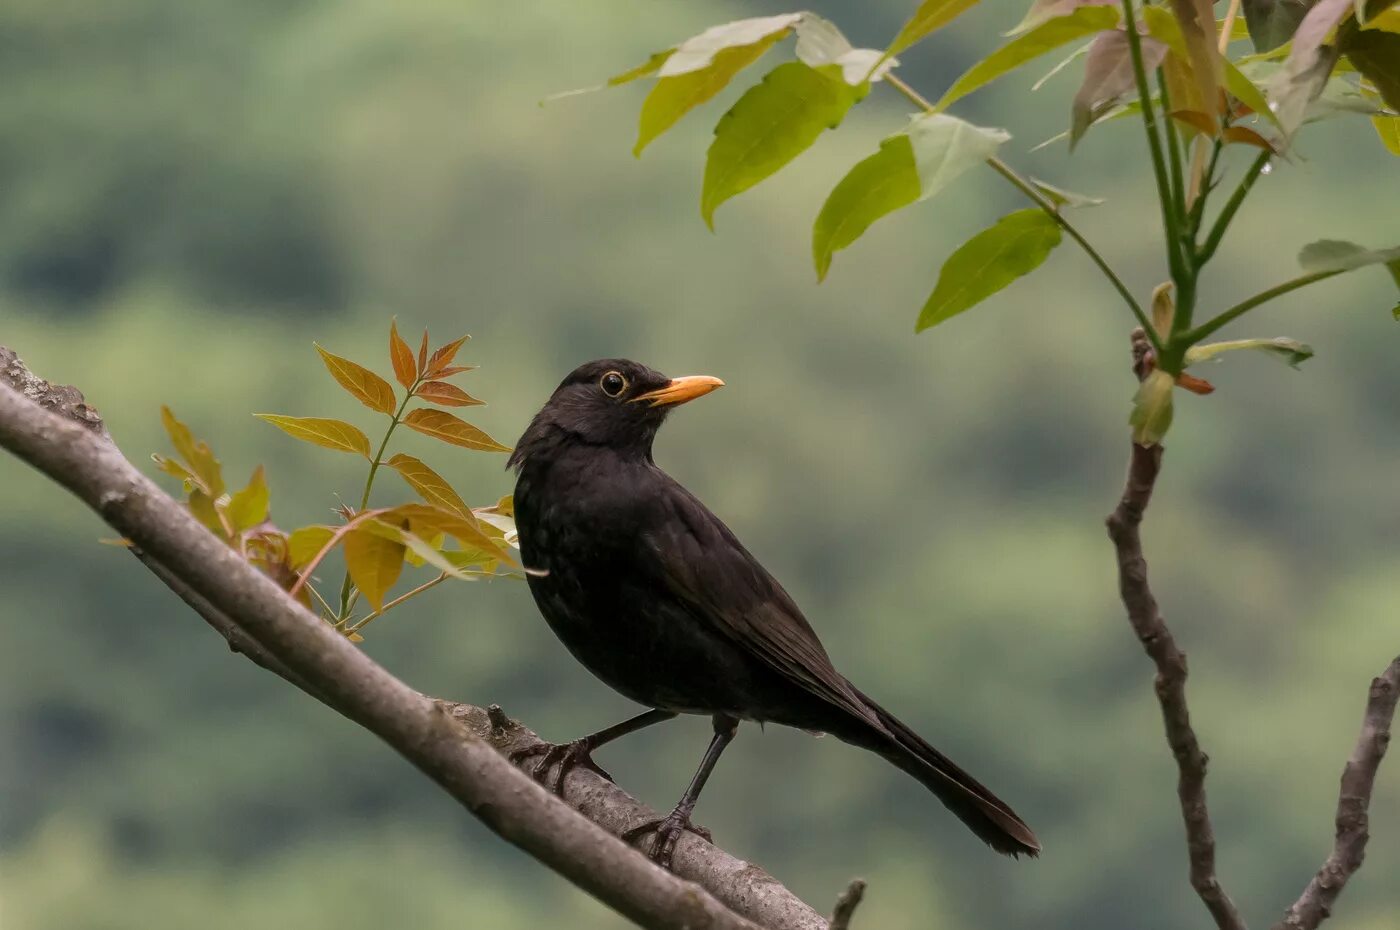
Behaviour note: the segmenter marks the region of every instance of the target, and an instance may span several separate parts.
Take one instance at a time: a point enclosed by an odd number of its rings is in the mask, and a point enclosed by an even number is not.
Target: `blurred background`
[[[1015,804],[1046,845],[1038,863],[996,858],[898,770],[833,740],[746,726],[704,795],[696,820],[824,910],[853,875],[871,881],[859,923],[874,928],[1178,928],[1207,920],[1188,885],[1173,773],[1145,660],[1122,615],[1102,520],[1121,491],[1130,394],[1127,312],[1073,245],[976,311],[916,338],[912,323],[947,253],[1020,202],[990,171],[880,223],[814,284],[809,225],[831,185],[906,118],[907,104],[882,88],[788,170],[720,210],[713,236],[697,216],[703,155],[714,121],[790,44],[635,160],[628,154],[644,85],[538,106],[547,94],[596,82],[715,22],[787,9],[760,3],[489,4],[472,0],[124,0],[2,0],[0,21],[0,337],[44,377],[81,386],[133,461],[165,447],[157,409],[165,402],[213,444],[232,480],[266,463],[281,526],[321,522],[363,482],[362,462],[292,441],[250,413],[338,416],[378,427],[322,370],[311,340],[387,373],[387,321],[446,340],[466,330],[475,422],[509,444],[567,370],[594,356],[630,356],[672,373],[716,373],[730,386],[670,420],[656,459],[710,504],[795,595],[845,673]],[[618,928],[622,920],[508,847],[368,735],[236,656],[121,550],[97,544],[109,531],[65,493],[7,456],[0,463],[0,927],[39,928]],[[1373,268],[1313,287],[1254,313],[1224,335],[1299,337],[1318,351],[1299,373],[1248,353],[1209,368],[1216,395],[1181,398],[1146,536],[1156,589],[1192,664],[1191,707],[1207,751],[1222,879],[1252,922],[1273,921],[1330,848],[1338,773],[1354,741],[1368,682],[1397,651],[1400,386],[1393,284]],[[417,689],[505,709],[552,740],[570,739],[635,712],[571,661],[540,619],[521,583],[443,585],[372,630],[363,648]],[[1293,274],[1296,249],[1317,237],[1393,245],[1398,171],[1364,118],[1313,126],[1297,159],[1264,178],[1205,283],[1204,313]],[[1164,273],[1140,130],[1130,120],[1094,129],[1071,160],[1062,145],[1027,151],[1067,125],[1072,74],[1026,95],[1053,57],[959,104],[961,116],[1015,132],[1005,156],[1025,172],[1110,201],[1075,217],[1144,298]],[[1400,758],[1381,770],[1366,865],[1340,902],[1339,926],[1376,930],[1400,923]],[[708,722],[689,718],[636,735],[599,754],[622,785],[664,810],[677,798],[709,739]],[[1022,4],[991,0],[904,57],[904,78],[935,95],[1021,16]],[[404,440],[480,505],[511,489],[503,458]],[[884,45],[913,2],[816,3],[860,45]],[[410,496],[390,475],[377,492],[388,503]]]

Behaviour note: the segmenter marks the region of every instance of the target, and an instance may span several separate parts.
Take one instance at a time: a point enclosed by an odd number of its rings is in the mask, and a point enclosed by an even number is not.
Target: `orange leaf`
[[[271,423],[295,438],[326,448],[359,454],[369,459],[369,440],[362,431],[350,424],[336,419],[309,417],[298,417],[269,414],[254,414],[259,418]]]
[[[471,338],[468,334],[437,349],[430,358],[424,370],[425,377],[435,377],[438,369],[448,366],[452,361],[462,345]]]
[[[1199,395],[1207,395],[1212,393],[1215,389],[1214,385],[1208,381],[1183,372],[1176,377],[1176,384],[1186,390]]]
[[[343,548],[348,572],[354,584],[367,599],[376,611],[382,609],[384,595],[398,579],[404,563],[405,545],[364,529],[354,529],[346,535]]]
[[[445,411],[421,408],[410,412],[401,422],[412,429],[445,442],[467,448],[485,451],[510,452],[510,448],[497,442],[480,429]]]
[[[432,376],[436,379],[442,379],[464,372],[474,370],[478,366],[453,366],[451,367],[440,368],[433,371]]]
[[[390,415],[394,413],[396,405],[394,391],[390,384],[375,373],[349,360],[329,353],[317,344],[317,350],[330,373],[345,390],[370,409]]]
[[[429,381],[421,385],[416,392],[415,396],[436,404],[453,407],[479,405],[484,403],[454,385],[441,381]]]
[[[400,453],[391,457],[385,464],[397,471],[411,487],[429,503],[441,508],[463,515],[469,514],[469,508],[446,480],[419,459]]]
[[[418,367],[420,373],[424,373],[427,369],[428,349],[428,338],[429,340],[428,330],[425,328],[417,357]]]
[[[417,378],[418,371],[411,348],[407,344],[397,332],[396,320],[392,320],[389,345],[391,360],[396,379],[406,389],[410,389]]]
[[[1223,131],[1222,136],[1227,142],[1247,144],[1269,151],[1277,151],[1270,141],[1254,130],[1241,126],[1230,126]]]
[[[1212,137],[1218,129],[1214,120],[1206,114],[1195,110],[1175,110],[1170,114],[1172,118],[1189,126],[1193,129]]]

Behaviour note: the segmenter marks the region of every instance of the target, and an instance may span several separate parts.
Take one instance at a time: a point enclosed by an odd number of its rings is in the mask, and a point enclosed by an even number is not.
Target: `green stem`
[[[1142,114],[1158,192],[1164,228],[1168,242],[1168,259],[1173,279],[1177,286],[1179,299],[1187,269],[1181,257],[1179,231],[1176,212],[1154,106],[1151,99],[1132,0],[1122,0],[1125,26],[1137,89],[1142,106]]]
[[[1223,147],[1223,137],[1219,137],[1214,140],[1213,148],[1204,177],[1200,193],[1192,207],[1188,218],[1191,240],[1193,244],[1197,241],[1208,197],[1215,187],[1215,174]],[[1210,256],[1202,257],[1199,251],[1192,257],[1198,267],[1203,266]]]
[[[412,399],[421,379],[417,379],[408,390],[404,399],[396,411],[391,417],[391,422],[372,461],[357,512],[363,511],[367,508],[374,480],[391,437]],[[352,582],[348,569],[342,583],[339,600],[340,608],[336,615],[338,623],[343,623],[349,616]]]
[[[1273,155],[1272,151],[1263,151],[1251,165],[1217,219],[1205,243],[1198,252],[1198,264],[1203,265],[1213,256],[1224,236],[1234,216]]]
[[[1179,137],[1170,115],[1172,111],[1168,87],[1163,70],[1159,67],[1156,72],[1160,91],[1161,105],[1164,116],[1164,129],[1168,144],[1169,165],[1172,188],[1172,198],[1174,213],[1179,217],[1185,216],[1185,193],[1183,177],[1183,161]],[[1175,243],[1175,247],[1183,250],[1183,260],[1187,257],[1194,248],[1194,239],[1189,246],[1182,242]]]
[[[445,572],[440,574],[435,578],[407,592],[392,600],[377,611],[373,612],[345,630],[350,633],[357,633],[374,620],[400,604],[444,582],[450,576]]]
[[[987,164],[1053,219],[1085,252],[1119,293],[1147,334],[1155,350],[1160,354],[1162,347],[1148,316],[1121,279],[1102,256],[1048,198],[1031,183],[997,157],[987,158]],[[937,112],[931,103],[901,79],[891,73],[886,75],[885,81],[914,104],[929,113]]]
[[[1195,344],[1208,337],[1221,328],[1255,307],[1292,291],[1339,274],[1348,269],[1332,269],[1308,274],[1282,283],[1257,294],[1229,308],[1207,322],[1185,334],[1184,338],[1187,344]]]

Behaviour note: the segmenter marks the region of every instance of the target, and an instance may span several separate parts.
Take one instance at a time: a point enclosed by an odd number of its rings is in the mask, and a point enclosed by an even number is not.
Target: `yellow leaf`
[[[1383,144],[1393,155],[1400,156],[1400,117],[1372,116],[1372,122]]]
[[[473,515],[455,513],[435,506],[420,504],[408,504],[393,508],[382,515],[382,520],[391,521],[406,518],[420,535],[429,535],[429,531],[444,533],[452,537],[466,548],[480,548],[495,553],[496,558],[515,564],[512,556],[502,548],[500,542],[492,537]]]
[[[195,441],[191,432],[187,426],[176,418],[169,407],[162,405],[161,410],[162,421],[178,456],[187,463],[191,463],[195,457]]]
[[[509,452],[509,447],[500,444],[478,428],[445,411],[426,409],[417,409],[410,412],[403,420],[403,424],[419,432],[451,444],[471,449],[486,451]]]
[[[354,584],[367,599],[376,611],[382,609],[384,596],[397,580],[403,568],[405,548],[402,543],[389,540],[380,535],[358,527],[346,534],[343,547],[348,571]]]
[[[317,344],[317,350],[330,373],[344,389],[366,406],[379,412],[392,415],[396,407],[394,391],[389,383],[373,372],[349,360],[329,353]]]
[[[414,395],[435,404],[454,407],[463,406],[482,405],[483,402],[469,395],[464,391],[454,385],[441,381],[429,381],[421,385]]]
[[[198,485],[212,498],[216,498],[225,491],[220,465],[207,443],[195,440],[189,428],[177,419],[168,407],[162,406],[162,420],[178,455],[184,460]]]
[[[200,489],[191,490],[188,502],[189,510],[202,525],[221,538],[227,540],[228,536],[225,530],[212,498]]]
[[[269,414],[254,414],[259,418],[271,423],[296,438],[330,449],[354,453],[369,458],[369,440],[362,431],[350,424],[334,419],[310,417],[298,417]]]
[[[295,530],[288,538],[288,560],[293,567],[300,568],[311,562],[333,537],[335,530],[331,526],[313,525]]]
[[[429,503],[441,508],[464,516],[469,513],[469,508],[446,480],[419,459],[405,454],[399,453],[390,458],[386,464],[397,471],[406,482]]]
[[[470,335],[466,335],[441,347],[434,352],[424,368],[423,373],[425,377],[433,377],[437,371],[450,365],[461,346],[470,339]]]
[[[236,532],[247,530],[265,521],[269,511],[270,495],[263,468],[260,464],[255,470],[247,486],[233,495],[226,508],[226,514]]]
[[[391,361],[397,381],[406,389],[410,389],[417,378],[418,370],[416,366],[412,350],[399,334],[394,319],[391,323],[390,341],[389,345]]]

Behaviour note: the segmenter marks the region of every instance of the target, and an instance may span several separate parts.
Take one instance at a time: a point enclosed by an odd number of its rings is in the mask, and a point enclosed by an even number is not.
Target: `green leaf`
[[[885,57],[893,56],[910,47],[937,30],[951,22],[961,14],[976,4],[977,0],[924,0],[905,24],[885,52]]]
[[[1385,264],[1393,275],[1400,274],[1400,247],[1373,250],[1352,242],[1336,240],[1320,240],[1309,244],[1302,249],[1298,257],[1299,264],[1305,272],[1347,271],[1374,264]]]
[[[384,596],[397,580],[402,571],[404,561],[405,547],[403,543],[390,540],[366,527],[358,527],[345,534],[343,548],[348,572],[357,589],[364,595],[376,611],[382,610]]]
[[[674,47],[652,54],[645,62],[638,66],[611,77],[607,81],[605,86],[610,87],[619,86],[653,74],[665,64],[676,50]]]
[[[1095,116],[1118,104],[1123,96],[1131,92],[1136,93],[1135,71],[1130,47],[1125,31],[1114,29],[1099,33],[1091,44],[1086,58],[1084,79],[1072,102],[1070,144],[1071,150],[1092,124]],[[1139,43],[1145,69],[1150,72],[1156,69],[1167,53],[1167,45],[1148,37],[1142,37]]]
[[[1002,35],[1008,37],[1020,35],[1053,19],[1066,16],[1085,6],[1103,6],[1117,8],[1118,4],[1101,0],[1036,0],[1021,21],[1012,29]]]
[[[1122,15],[1116,7],[1094,5],[1081,7],[1069,14],[1048,20],[1001,47],[973,66],[954,82],[934,107],[938,110],[944,110],[955,101],[1048,51],[1073,41],[1117,26]]]
[[[829,195],[815,223],[813,235],[813,256],[819,280],[825,278],[833,254],[857,240],[873,222],[893,211],[933,195],[974,165],[987,159],[1010,137],[1003,130],[978,127],[946,114],[927,114],[914,118],[904,132],[883,140],[878,152],[854,166]]]
[[[1191,347],[1186,353],[1184,361],[1187,366],[1210,360],[1214,360],[1223,353],[1240,350],[1252,350],[1261,351],[1286,363],[1291,367],[1296,368],[1314,355],[1313,348],[1296,340],[1280,337],[1268,339],[1261,338],[1229,341],[1204,344]]]
[[[1256,51],[1261,53],[1270,51],[1288,42],[1297,30],[1310,7],[1308,0],[1243,0],[1242,6],[1250,37]]]
[[[260,464],[255,469],[247,486],[233,495],[226,508],[226,513],[235,531],[240,532],[247,530],[265,521],[269,513],[270,495],[263,468]]]
[[[683,115],[711,98],[726,86],[739,71],[759,58],[774,44],[786,36],[802,17],[802,13],[737,21],[714,27],[680,44],[657,70],[659,79],[645,100],[640,114],[638,136],[633,152],[638,158],[647,145],[677,122]]]
[[[921,312],[916,325],[916,332],[923,331],[965,311],[1041,265],[1061,240],[1061,230],[1055,220],[1040,209],[1027,209],[1007,215],[991,227],[979,233],[955,251],[943,265],[935,289]]]
[[[1031,176],[1028,181],[1034,186],[1058,207],[1090,207],[1103,204],[1105,199],[1077,193],[1064,189]]]
[[[1140,445],[1149,446],[1159,443],[1170,427],[1173,416],[1173,399],[1174,377],[1166,372],[1159,369],[1153,371],[1140,385],[1135,395],[1129,422],[1133,429],[1133,441]]]
[[[1400,35],[1393,33],[1370,29],[1353,31],[1340,42],[1341,50],[1358,70],[1373,83],[1387,105],[1393,110],[1400,110]]]
[[[265,414],[254,414],[259,418],[271,423],[295,438],[329,449],[359,454],[369,459],[369,440],[362,431],[350,424],[336,419]]]
[[[798,61],[777,66],[744,94],[720,120],[707,156],[700,209],[707,225],[713,230],[713,213],[720,204],[777,172],[809,147],[824,130],[838,126],[853,104],[863,95],[862,90],[846,83],[834,65],[818,70]]]
[[[877,219],[917,201],[921,192],[910,136],[899,134],[883,140],[878,151],[855,165],[829,194],[814,224],[813,237],[813,256],[819,282],[825,279],[834,253],[849,246]]]

